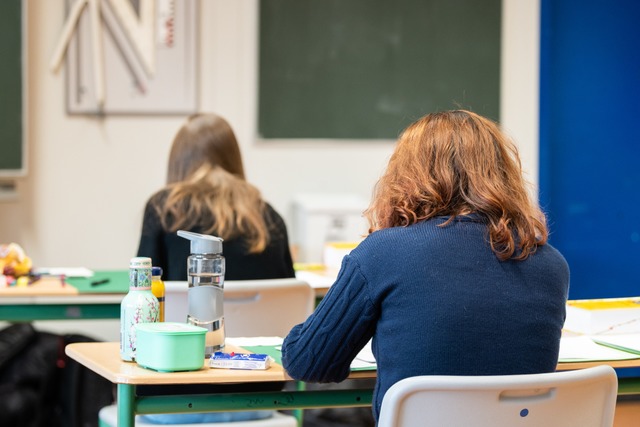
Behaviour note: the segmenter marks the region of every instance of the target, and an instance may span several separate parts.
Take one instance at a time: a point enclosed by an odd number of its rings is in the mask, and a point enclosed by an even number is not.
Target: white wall
[[[0,203],[0,242],[19,242],[38,266],[84,266],[96,269],[124,269],[136,251],[144,204],[149,195],[163,185],[168,152],[172,137],[184,119],[178,116],[96,117],[66,115],[64,94],[65,82],[64,69],[53,75],[48,66],[64,22],[64,0],[29,0],[28,73],[27,115],[29,156],[29,174],[18,182],[19,199]],[[296,193],[309,192],[353,193],[368,198],[393,149],[392,142],[371,142],[335,143],[324,141],[298,145],[294,143],[265,143],[256,140],[257,0],[208,0],[201,2],[200,110],[218,112],[230,121],[240,140],[249,180],[261,189],[264,195],[284,217],[291,229],[291,202]],[[502,91],[502,109],[503,125],[519,144],[530,180],[537,183],[538,63],[538,1],[504,0]]]

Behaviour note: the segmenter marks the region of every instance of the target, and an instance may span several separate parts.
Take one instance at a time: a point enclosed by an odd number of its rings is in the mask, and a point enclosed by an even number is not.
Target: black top
[[[243,237],[223,241],[223,253],[226,265],[225,280],[241,280],[264,279],[295,277],[286,227],[282,218],[268,203],[265,212],[265,216],[270,232],[270,241],[268,246],[261,254],[248,254],[248,244]],[[166,191],[161,191],[150,198],[145,207],[141,236],[137,256],[150,257],[154,266],[163,267],[163,281],[187,280],[187,259],[190,254],[190,241],[178,236],[176,232],[167,232],[162,226],[154,205],[166,195]],[[198,226],[186,231],[202,233],[202,227]]]

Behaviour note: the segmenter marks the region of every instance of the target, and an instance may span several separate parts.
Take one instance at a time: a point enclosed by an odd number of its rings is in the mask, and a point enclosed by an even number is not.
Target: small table
[[[294,381],[284,370],[281,365],[274,362],[268,370],[240,370],[212,369],[207,366],[197,371],[162,373],[140,367],[134,362],[125,362],[120,359],[118,342],[100,343],[75,343],[68,345],[65,350],[68,356],[117,385],[118,426],[123,427],[134,427],[135,414],[173,413],[271,409],[278,410],[304,409],[322,407],[364,407],[371,406],[373,389],[256,392],[222,393],[198,395],[137,396],[136,391],[137,386],[145,385],[223,384],[282,381]],[[350,379],[376,378],[375,370],[351,372]],[[244,352],[241,348],[227,345],[225,351]]]

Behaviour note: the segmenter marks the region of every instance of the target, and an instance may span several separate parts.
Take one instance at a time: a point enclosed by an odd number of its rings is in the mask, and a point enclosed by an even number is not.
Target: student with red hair
[[[548,234],[544,215],[529,195],[516,148],[494,122],[469,111],[459,110],[429,114],[412,124],[402,133],[386,170],[377,185],[373,199],[365,214],[370,224],[370,235],[344,259],[337,279],[315,311],[304,323],[293,327],[282,346],[283,366],[294,379],[312,382],[340,382],[349,375],[350,363],[370,339],[377,364],[377,379],[373,403],[373,415],[377,419],[384,393],[398,380],[416,375],[490,375],[552,372],[556,368],[569,284],[569,268],[563,256],[547,242]]]

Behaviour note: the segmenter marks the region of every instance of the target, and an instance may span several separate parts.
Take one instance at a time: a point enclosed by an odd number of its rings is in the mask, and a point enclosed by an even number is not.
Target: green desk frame
[[[373,389],[302,391],[203,394],[195,395],[136,396],[136,385],[124,384],[117,384],[118,402],[118,413],[119,427],[134,427],[135,414],[178,413],[253,410],[291,410],[330,407],[371,407]]]
[[[0,320],[12,322],[27,322],[39,320],[61,320],[84,319],[117,319],[120,315],[120,302],[115,303],[105,303],[83,304],[70,303],[60,304],[39,304],[35,305],[27,304],[14,304],[0,305]]]
[[[124,384],[117,384],[118,400],[118,417],[121,427],[134,427],[135,414],[182,413],[189,413],[242,410],[287,410],[321,408],[329,407],[333,408],[344,407],[371,407],[372,401],[373,389],[336,390],[239,393],[199,395],[136,396],[136,385]],[[620,378],[619,383],[619,394],[635,394],[640,393],[640,379],[634,378]]]

